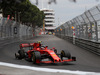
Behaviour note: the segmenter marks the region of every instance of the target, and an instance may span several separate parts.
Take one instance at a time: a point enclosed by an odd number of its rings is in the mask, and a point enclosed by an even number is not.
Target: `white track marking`
[[[66,73],[70,74],[83,75],[100,75],[100,73],[90,72],[78,71],[64,70],[60,69],[56,69],[44,68],[34,67],[22,65],[14,64],[2,62],[0,62],[1,67],[2,66],[13,67],[14,68],[25,69],[37,71],[47,72],[58,73]]]

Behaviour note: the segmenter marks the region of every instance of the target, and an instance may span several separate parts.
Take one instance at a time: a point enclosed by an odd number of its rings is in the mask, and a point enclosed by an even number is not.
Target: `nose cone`
[[[59,57],[59,59],[55,59],[54,62],[54,63],[58,63],[62,61],[61,60]]]

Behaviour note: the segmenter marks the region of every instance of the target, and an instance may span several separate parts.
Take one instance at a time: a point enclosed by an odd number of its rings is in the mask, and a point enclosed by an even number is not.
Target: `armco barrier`
[[[80,47],[88,50],[98,55],[100,55],[100,42],[92,41],[89,40],[76,38],[75,40],[75,44],[78,46],[80,46]]]
[[[87,40],[85,39],[75,38],[75,45],[76,45],[89,51],[94,53],[98,55],[100,55],[100,42]],[[69,41],[69,42],[73,43],[73,37],[67,36],[56,35],[57,37],[62,38],[65,40]]]

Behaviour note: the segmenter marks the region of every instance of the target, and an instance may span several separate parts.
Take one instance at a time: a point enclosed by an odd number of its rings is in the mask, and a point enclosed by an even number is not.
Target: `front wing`
[[[76,57],[72,57],[71,59],[62,60],[58,62],[48,61],[41,61],[41,63],[58,63],[69,62],[76,61]]]

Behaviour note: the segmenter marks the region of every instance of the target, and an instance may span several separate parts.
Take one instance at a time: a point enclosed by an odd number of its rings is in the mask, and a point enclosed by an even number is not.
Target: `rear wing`
[[[20,49],[24,48],[25,47],[34,47],[34,43],[23,43],[25,44],[20,44]]]
[[[37,48],[41,46],[41,44],[39,43],[23,43],[25,44],[20,44],[20,49],[24,48],[25,47],[30,47],[33,48],[31,47],[35,48],[33,47]]]

